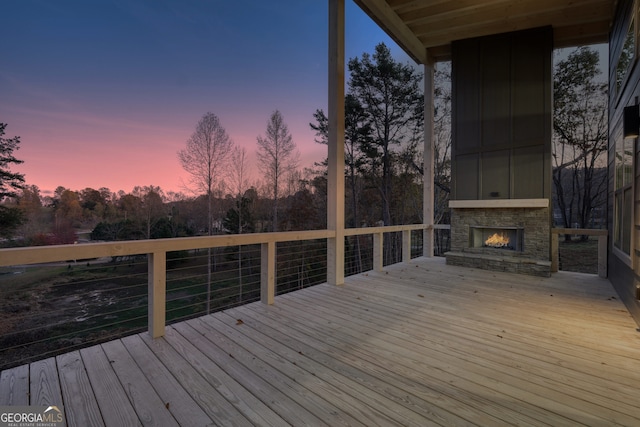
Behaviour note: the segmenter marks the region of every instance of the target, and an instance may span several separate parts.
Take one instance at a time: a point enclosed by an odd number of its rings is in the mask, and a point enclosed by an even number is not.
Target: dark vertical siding
[[[545,59],[549,56],[548,45],[540,43],[535,34],[525,33],[513,41],[513,51],[519,53],[513,56],[513,72],[515,84],[513,88],[513,145],[518,146],[524,146],[538,143],[546,138],[549,124],[545,122],[546,115],[539,113],[549,111],[551,89],[547,87],[544,91],[540,89],[540,76],[544,76],[549,72],[550,64]]]
[[[503,35],[483,39],[481,43],[481,52],[480,69],[482,78],[481,87],[472,89],[481,93],[481,118],[482,128],[481,145],[485,148],[491,149],[495,147],[508,146],[511,140],[511,83],[513,78],[511,74],[511,38]]]
[[[453,89],[452,200],[484,199],[551,198],[551,74],[552,30],[547,27],[454,42],[452,46],[452,65]]]
[[[470,200],[475,200],[479,199],[479,186],[480,184],[478,180],[479,174],[479,154],[475,153],[456,156],[455,166],[457,169],[458,184],[456,187],[456,197],[453,199]]]
[[[539,167],[540,164],[545,164],[545,152],[544,147],[538,146],[519,148],[513,150],[513,164],[514,186],[514,198],[520,199],[535,198],[539,198],[541,194],[545,194],[545,186],[549,184],[543,179],[531,179],[531,177],[539,176],[540,172]],[[546,172],[543,176],[547,176]]]
[[[637,58],[628,71],[628,77],[618,92],[616,85],[616,69],[617,61],[626,37],[629,24],[631,19],[633,2],[629,0],[621,0],[618,5],[610,38],[609,67],[609,139],[608,162],[608,186],[609,190],[608,207],[609,251],[608,267],[609,277],[619,295],[636,321],[640,326],[640,303],[636,297],[637,275],[631,267],[613,249],[613,234],[615,178],[615,140],[614,135],[619,134],[622,126],[622,118],[623,108],[628,105],[635,105],[637,97],[640,97],[640,69]],[[632,241],[639,242],[640,226],[639,218],[640,206],[639,189],[636,184],[634,201],[635,209],[635,218],[632,233]],[[640,246],[637,242],[631,254],[632,261],[636,267],[636,271],[640,271]],[[636,171],[635,181],[640,182],[637,175],[640,168],[638,162],[638,146],[637,141],[635,145]]]

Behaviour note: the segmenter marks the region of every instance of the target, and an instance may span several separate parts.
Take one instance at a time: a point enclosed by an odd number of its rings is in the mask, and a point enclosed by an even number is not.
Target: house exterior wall
[[[630,237],[630,248],[628,254],[618,249],[614,244],[616,228],[616,211],[615,204],[616,182],[616,144],[623,140],[622,132],[624,107],[637,104],[640,97],[640,67],[638,63],[638,16],[635,17],[635,56],[624,75],[620,77],[619,60],[634,15],[637,15],[638,4],[632,0],[621,0],[618,4],[610,37],[609,47],[609,123],[608,178],[608,221],[609,237],[608,266],[609,278],[623,301],[636,321],[640,326],[640,303],[637,288],[639,283],[640,261],[640,158],[637,139],[631,141],[633,149],[633,178],[631,192],[633,199],[630,216],[631,220],[628,225]]]

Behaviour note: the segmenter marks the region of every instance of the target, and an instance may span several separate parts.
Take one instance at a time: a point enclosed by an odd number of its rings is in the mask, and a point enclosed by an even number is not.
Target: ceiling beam
[[[451,59],[451,41],[540,27],[551,26],[554,30],[554,46],[565,47],[608,42],[610,27],[616,4],[620,0],[419,0],[353,0],[367,14],[418,63],[425,64],[429,61],[428,56],[437,61]]]
[[[362,9],[397,43],[419,64],[423,64],[427,63],[427,52],[423,44],[402,20],[398,16],[385,0],[354,0],[357,5]]]

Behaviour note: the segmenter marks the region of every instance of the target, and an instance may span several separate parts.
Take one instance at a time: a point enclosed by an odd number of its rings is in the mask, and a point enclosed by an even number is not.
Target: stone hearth
[[[448,264],[492,270],[503,271],[549,277],[551,272],[550,251],[550,240],[551,220],[548,199],[509,199],[507,200],[481,200],[451,201],[451,251],[445,254]],[[503,230],[502,234],[508,234],[522,240],[505,248],[499,245],[494,246],[474,243],[474,232],[477,240],[478,230]]]

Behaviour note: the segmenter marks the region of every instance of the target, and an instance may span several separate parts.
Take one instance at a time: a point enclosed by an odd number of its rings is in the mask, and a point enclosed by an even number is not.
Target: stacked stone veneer
[[[451,251],[445,254],[448,264],[492,270],[520,273],[548,277],[551,271],[550,252],[550,239],[551,221],[549,208],[528,208],[454,208],[451,212]],[[472,226],[494,228],[515,227],[524,228],[523,251],[519,252],[492,248],[470,248],[470,230]]]

